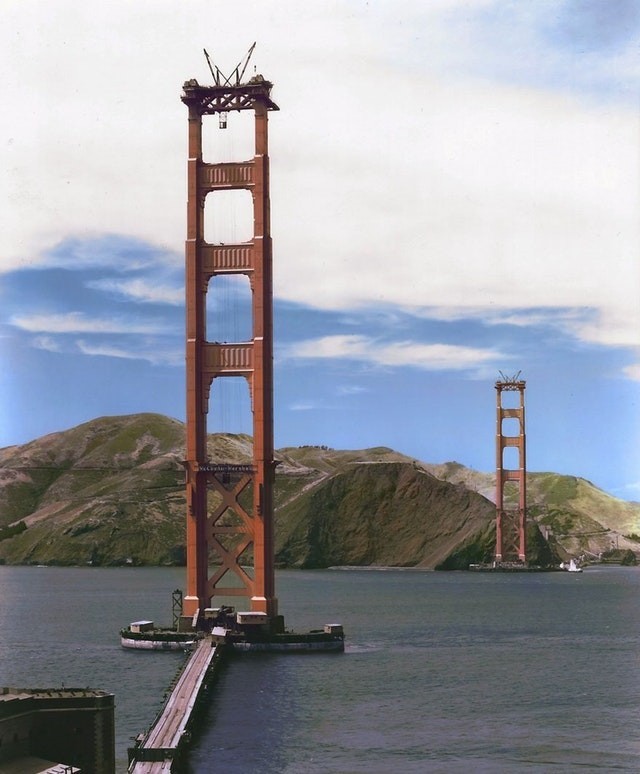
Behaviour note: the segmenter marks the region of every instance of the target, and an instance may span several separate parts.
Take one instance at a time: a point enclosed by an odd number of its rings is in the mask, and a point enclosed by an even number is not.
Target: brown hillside
[[[352,465],[301,496],[278,513],[278,537],[277,560],[285,565],[311,568],[338,565],[369,565],[435,568],[464,543],[486,531],[493,521],[496,509],[486,499],[460,486],[455,486],[439,480],[414,465],[405,463],[361,463]]]

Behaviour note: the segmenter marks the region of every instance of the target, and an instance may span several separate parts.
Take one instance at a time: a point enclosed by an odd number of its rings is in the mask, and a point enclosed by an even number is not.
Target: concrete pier
[[[199,641],[197,647],[189,657],[176,683],[163,708],[147,733],[140,737],[135,747],[129,749],[129,774],[158,774],[162,772],[176,772],[184,761],[185,752],[190,738],[190,728],[195,716],[195,708],[213,673],[216,663],[222,652],[222,647],[214,644],[208,637]]]

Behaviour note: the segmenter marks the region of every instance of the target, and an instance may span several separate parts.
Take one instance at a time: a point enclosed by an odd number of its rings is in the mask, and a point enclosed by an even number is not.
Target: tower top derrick
[[[256,104],[264,104],[268,110],[279,110],[278,106],[271,98],[270,94],[273,84],[265,79],[260,75],[255,75],[247,84],[203,86],[194,78],[184,83],[181,99],[189,108],[195,110],[201,115],[212,114],[234,110],[252,110]]]
[[[495,388],[500,391],[504,390],[509,391],[524,390],[526,387],[526,381],[519,378],[522,371],[518,371],[514,376],[507,376],[500,371],[499,373],[501,378],[495,382]]]
[[[196,79],[190,79],[183,84],[182,101],[193,111],[201,115],[225,112],[232,110],[253,110],[256,104],[262,104],[269,110],[279,110],[278,106],[271,100],[270,94],[273,84],[257,73],[246,82],[243,82],[244,75],[256,44],[255,41],[243,59],[236,66],[229,76],[225,76],[218,66],[212,63],[208,53],[204,48],[204,54],[214,82],[212,86],[200,85]]]

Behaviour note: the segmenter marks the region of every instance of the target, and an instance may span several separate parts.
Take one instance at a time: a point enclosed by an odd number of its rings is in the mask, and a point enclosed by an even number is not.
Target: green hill
[[[184,564],[184,424],[155,413],[95,419],[70,430],[49,435],[24,445],[0,449],[0,562],[30,564]],[[275,488],[276,516],[276,560],[281,567],[323,567],[335,565],[377,565],[456,568],[491,556],[493,545],[493,477],[454,463],[434,465],[423,464],[385,447],[346,451],[314,446],[279,449]],[[533,521],[556,538],[559,548],[575,555],[579,550],[606,550],[615,539],[620,548],[640,546],[623,535],[640,531],[640,505],[616,500],[584,480],[547,473],[530,474],[528,486]],[[209,440],[210,461],[238,463],[251,460],[251,438],[245,435],[215,434]],[[548,548],[534,522],[529,536],[531,559],[548,560]]]
[[[629,539],[629,535],[640,535],[640,503],[623,501],[604,492],[586,479],[546,472],[527,472],[527,500],[529,508],[529,519],[536,522],[546,532],[551,535],[568,555],[588,554],[595,555],[611,550],[612,546],[621,549],[640,552],[640,541]],[[472,470],[454,462],[441,465],[424,465],[425,469],[444,480],[465,485],[492,500],[495,496],[495,475]]]

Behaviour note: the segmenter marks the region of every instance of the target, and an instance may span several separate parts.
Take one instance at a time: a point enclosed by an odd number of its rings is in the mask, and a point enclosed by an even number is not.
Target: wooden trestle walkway
[[[193,718],[195,705],[213,672],[216,661],[221,654],[222,648],[212,643],[209,637],[201,640],[189,658],[164,706],[146,735],[130,752],[130,762],[128,770],[130,774],[155,774],[178,771],[177,765],[182,761],[190,736],[188,727]]]

